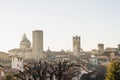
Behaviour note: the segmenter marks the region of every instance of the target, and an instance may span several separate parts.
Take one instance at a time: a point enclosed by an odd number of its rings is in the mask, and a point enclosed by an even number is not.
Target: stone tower
[[[99,45],[98,43],[98,52],[99,54],[103,54],[104,52],[104,44],[100,43]]]
[[[81,47],[80,44],[80,36],[73,36],[73,54],[78,57],[79,57]]]
[[[32,33],[33,39],[33,43],[32,50],[33,58],[38,61],[42,59],[43,57],[43,31],[41,30],[34,30]]]
[[[120,44],[118,44],[118,51],[120,51]]]
[[[31,47],[31,43],[27,38],[25,33],[22,38],[22,41],[20,43],[20,48],[25,49],[26,48],[30,48]]]

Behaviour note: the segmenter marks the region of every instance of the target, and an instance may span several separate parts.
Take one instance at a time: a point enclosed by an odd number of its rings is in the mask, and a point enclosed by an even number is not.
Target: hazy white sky
[[[72,49],[72,36],[77,35],[81,36],[81,45],[84,50],[90,50],[96,48],[97,50],[97,44],[100,43],[104,43],[106,48],[107,47],[116,47],[118,46],[116,45],[120,43],[120,0],[0,0],[0,51],[7,51],[14,48],[18,48],[21,40],[22,35],[25,33],[30,41],[32,41],[32,31],[38,29],[43,30],[44,32],[44,50],[46,50],[49,46],[51,50]]]

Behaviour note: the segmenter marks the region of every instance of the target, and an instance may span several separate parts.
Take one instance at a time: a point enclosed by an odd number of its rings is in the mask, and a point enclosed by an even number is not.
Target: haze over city
[[[15,0],[0,0],[0,46],[0,51],[7,51],[10,49],[14,48],[19,47],[19,44],[24,33],[26,33],[27,37],[31,42],[32,40],[32,31],[37,29],[45,31],[44,32],[44,50],[47,50],[48,46],[49,46],[51,50],[72,49],[72,37],[76,35],[80,36],[81,38],[81,47],[85,50],[90,50],[95,48],[97,49],[98,42],[99,43],[104,43],[106,48],[107,47],[116,47],[118,46],[116,45],[120,43],[120,36],[119,38],[120,30],[120,4],[119,6],[120,2],[119,0],[43,0],[19,0],[21,1]]]

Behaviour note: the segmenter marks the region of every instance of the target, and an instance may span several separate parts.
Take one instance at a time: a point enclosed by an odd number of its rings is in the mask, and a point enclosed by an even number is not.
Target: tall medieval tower
[[[79,57],[81,47],[80,44],[80,36],[73,36],[73,54],[78,57]]]
[[[103,43],[99,43],[98,46],[98,53],[99,55],[104,53],[104,44]]]
[[[120,51],[120,44],[118,44],[118,51]]]
[[[33,43],[32,50],[33,58],[38,61],[42,59],[43,57],[43,31],[39,30],[34,30],[32,33],[33,39]]]

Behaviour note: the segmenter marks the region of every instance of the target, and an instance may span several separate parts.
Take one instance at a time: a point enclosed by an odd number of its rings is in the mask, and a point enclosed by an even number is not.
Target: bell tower
[[[78,57],[79,57],[81,47],[80,44],[80,36],[73,36],[73,54]]]
[[[103,43],[99,43],[98,46],[98,54],[103,54],[104,52],[104,44]]]
[[[120,44],[118,44],[118,51],[120,51]]]

